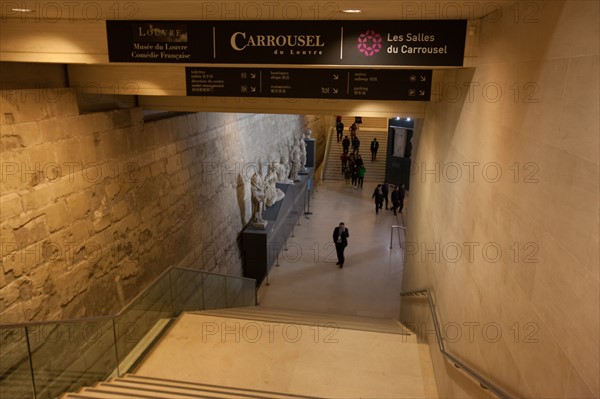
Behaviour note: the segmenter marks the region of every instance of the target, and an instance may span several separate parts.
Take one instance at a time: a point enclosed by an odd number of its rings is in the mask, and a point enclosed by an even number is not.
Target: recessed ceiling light
[[[397,115],[396,120],[400,120],[400,117],[398,116]]]
[[[363,11],[359,9],[345,9],[343,10],[342,11],[342,12],[347,13],[360,13]]]
[[[409,117],[405,119],[408,121],[411,121],[411,118]]]

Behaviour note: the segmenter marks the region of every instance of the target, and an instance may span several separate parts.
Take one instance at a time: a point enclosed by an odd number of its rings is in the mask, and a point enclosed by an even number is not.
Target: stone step
[[[336,315],[324,313],[312,312],[307,312],[289,309],[273,308],[267,308],[259,306],[254,307],[238,308],[234,308],[193,312],[197,314],[205,314],[213,316],[270,322],[306,325],[331,326],[335,328],[344,329],[377,332],[405,335],[414,337],[414,334],[396,320],[392,319],[377,318],[343,315]]]
[[[62,399],[105,399],[128,398],[169,399],[197,398],[214,399],[238,399],[242,398],[253,399],[320,399],[315,397],[273,392],[261,390],[237,388],[192,382],[179,381],[153,377],[140,376],[132,374],[128,374],[123,377],[99,383],[92,387],[83,388],[79,392],[62,395]]]

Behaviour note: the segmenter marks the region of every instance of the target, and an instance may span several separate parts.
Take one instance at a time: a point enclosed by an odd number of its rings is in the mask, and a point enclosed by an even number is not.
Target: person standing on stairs
[[[347,153],[343,152],[342,153],[340,156],[341,163],[342,169],[342,174],[343,174],[345,169],[348,165],[348,157]]]
[[[373,163],[376,159],[377,152],[379,147],[379,143],[377,140],[377,138],[374,138],[370,145],[370,148],[372,156],[372,161]]]
[[[352,145],[354,154],[358,154],[359,152],[360,145],[360,141],[356,135],[355,135],[353,139],[352,140]]]
[[[341,120],[336,123],[337,141],[338,143],[341,139],[342,140],[344,128],[344,125],[342,121]]]
[[[342,141],[343,152],[347,154],[348,154],[350,145],[350,141],[347,135],[346,135]]]

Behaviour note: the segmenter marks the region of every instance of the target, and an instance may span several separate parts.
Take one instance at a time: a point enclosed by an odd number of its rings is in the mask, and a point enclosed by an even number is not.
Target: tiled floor
[[[391,225],[402,224],[401,215],[395,216],[391,211],[383,209],[376,215],[374,202],[371,198],[376,183],[365,183],[362,189],[354,189],[343,182],[324,182],[318,186],[310,205],[312,215],[302,216],[294,230],[294,237],[288,238],[287,249],[279,258],[280,267],[271,267],[268,287],[264,282],[259,296],[260,306],[346,315],[393,318],[398,317],[402,272],[402,252],[399,246],[397,228],[394,232],[393,248],[390,249]],[[336,266],[337,259],[332,238],[333,230],[343,220],[350,233],[349,244],[345,252],[346,261],[343,270]],[[400,232],[400,236],[403,241],[405,236]]]

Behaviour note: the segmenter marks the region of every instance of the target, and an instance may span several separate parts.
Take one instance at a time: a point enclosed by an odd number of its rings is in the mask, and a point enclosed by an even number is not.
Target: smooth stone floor
[[[365,183],[362,189],[354,189],[343,182],[324,182],[318,186],[311,200],[309,220],[302,216],[294,230],[294,237],[288,238],[288,251],[282,251],[279,260],[280,267],[272,267],[269,274],[269,286],[264,281],[259,294],[259,306],[335,314],[383,318],[398,318],[399,312],[403,254],[398,241],[398,228],[394,232],[393,248],[390,249],[391,225],[403,224],[401,215],[395,216],[383,207],[376,216],[372,195],[377,183]],[[343,270],[336,266],[337,259],[332,237],[334,229],[342,220],[350,231],[349,244],[345,251],[346,259]],[[400,238],[404,240],[404,233],[400,232]]]

